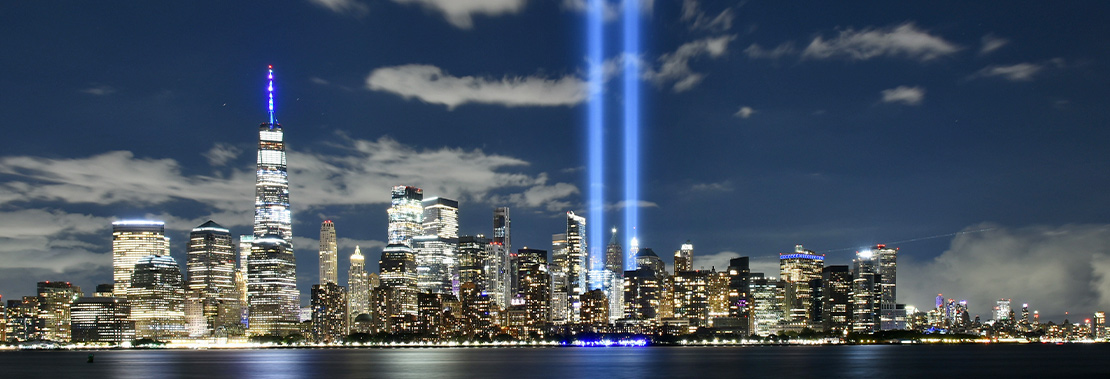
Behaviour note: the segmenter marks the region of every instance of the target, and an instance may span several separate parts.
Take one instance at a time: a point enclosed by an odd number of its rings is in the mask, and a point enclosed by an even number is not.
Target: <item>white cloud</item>
[[[748,106],[742,106],[733,116],[745,119],[747,119],[757,112],[752,108]]]
[[[602,13],[604,21],[613,21],[621,18],[627,1],[639,1],[639,8],[642,15],[649,15],[653,12],[654,4],[654,0],[630,0],[610,1],[604,0]],[[587,0],[562,0],[562,8],[573,11],[584,12],[588,9]]]
[[[926,92],[924,88],[917,86],[912,87],[904,86],[898,86],[898,87],[881,91],[882,98],[882,102],[887,103],[899,103],[913,106],[920,105],[924,99],[925,93]]]
[[[1033,76],[1040,72],[1044,67],[1043,65],[1031,63],[1018,63],[1018,64],[1002,66],[996,65],[992,65],[982,69],[971,77],[999,77],[1011,81],[1028,81],[1032,80]]]
[[[697,0],[684,0],[682,8],[683,13],[680,20],[687,22],[691,30],[704,30],[714,32],[723,32],[731,29],[734,16],[731,8],[727,8],[715,16],[707,16],[705,12],[699,9],[699,4]]]
[[[713,58],[718,58],[726,54],[729,43],[736,38],[734,34],[725,36],[711,37],[686,43],[680,46],[676,51],[664,54],[658,58],[660,65],[658,69],[645,68],[644,77],[651,80],[660,86],[672,85],[672,89],[676,92],[683,92],[691,89],[702,81],[706,75],[693,71],[689,64],[691,60],[706,56]]]
[[[587,97],[586,83],[578,77],[570,76],[554,79],[538,76],[493,78],[469,76],[456,77],[435,66],[412,64],[408,65],[380,68],[375,70],[366,78],[367,89],[394,93],[407,99],[416,98],[428,103],[445,105],[450,109],[466,103],[496,104],[510,107],[525,106],[568,106],[583,102]]]
[[[780,44],[780,45],[771,50],[767,50],[756,44],[751,45],[743,51],[750,59],[767,59],[776,60],[784,56],[797,54],[797,51],[791,42]]]
[[[618,202],[610,204],[606,204],[605,209],[608,210],[620,210],[628,207],[634,205],[639,208],[658,208],[659,206],[657,203],[648,201],[640,200],[631,203],[626,200],[622,200]]]
[[[238,157],[242,152],[242,150],[232,145],[224,143],[215,143],[212,148],[203,154],[203,155],[208,161],[211,166],[222,166]]]
[[[732,191],[734,188],[733,184],[728,180],[720,182],[704,183],[696,183],[691,185],[690,189],[694,191],[718,191],[725,192]]]
[[[526,6],[526,0],[392,0],[401,4],[417,4],[428,10],[442,13],[448,22],[454,26],[463,29],[469,29],[473,27],[473,19],[474,15],[496,16],[504,14],[510,14],[519,13]]]
[[[993,34],[988,34],[983,36],[981,40],[982,46],[979,52],[980,55],[985,55],[990,53],[1008,44],[1010,41],[1006,39],[994,36]]]
[[[310,2],[317,5],[325,8],[337,13],[345,13],[357,15],[361,15],[367,13],[369,9],[367,5],[357,0],[310,0]]]
[[[905,23],[894,27],[880,28],[868,28],[857,31],[850,28],[842,31],[835,37],[826,39],[820,36],[814,38],[802,53],[802,58],[821,59],[839,58],[853,60],[864,60],[880,57],[900,57],[922,61],[927,61],[952,54],[962,50],[959,46],[918,28],[912,23]]]
[[[117,92],[113,87],[105,85],[99,85],[89,88],[81,89],[80,92],[97,96],[103,96],[112,94]]]
[[[983,232],[962,234],[954,238],[949,249],[934,259],[922,262],[913,260],[915,252],[908,247],[900,250],[899,263],[899,302],[930,308],[937,293],[943,293],[946,298],[968,299],[972,312],[989,319],[990,310],[998,298],[1011,298],[1015,304],[1026,303],[1050,317],[1061,317],[1066,310],[1081,315],[1110,308],[1110,225],[1066,225],[1058,227],[1043,226],[1014,229],[997,227]],[[965,230],[983,229],[991,226],[977,225]]]
[[[317,77],[310,77],[310,81],[316,84],[323,85],[327,85],[331,83],[327,80]]]

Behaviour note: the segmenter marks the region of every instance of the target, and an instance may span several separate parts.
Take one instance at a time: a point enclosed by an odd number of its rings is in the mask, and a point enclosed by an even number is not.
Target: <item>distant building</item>
[[[815,307],[815,300],[813,294],[815,286],[819,286],[824,264],[824,255],[819,255],[809,250],[805,250],[803,246],[798,244],[793,253],[780,254],[780,277],[785,291],[783,309],[784,315],[784,327],[790,330],[800,331],[801,329],[819,327],[815,321],[820,318],[819,307]]]
[[[249,325],[248,334],[255,336],[275,335],[283,336],[300,332],[300,312],[299,293],[296,286],[295,260],[291,246],[279,235],[268,235],[254,239],[248,265],[248,285]]]
[[[5,310],[7,323],[6,328],[6,337],[8,341],[18,342],[42,339],[42,323],[39,315],[39,298],[36,296],[25,296],[20,300],[8,300]]]
[[[686,243],[682,244],[679,250],[676,250],[674,254],[674,272],[676,276],[679,272],[694,271],[693,260],[693,245],[688,239]]]
[[[609,304],[608,300],[605,296],[604,292],[599,289],[595,289],[584,294],[580,295],[581,309],[581,323],[597,327],[604,326],[609,323]]]
[[[752,273],[750,285],[752,304],[752,333],[761,336],[775,334],[782,330],[780,321],[783,317],[782,301],[784,296],[784,287],[781,281],[764,277],[762,273]]]
[[[348,333],[347,293],[345,288],[332,282],[323,284],[313,285],[311,289],[312,327],[312,335],[315,342],[326,343],[335,343],[342,342]]]
[[[80,297],[74,304],[71,312],[72,328],[72,341],[86,343],[112,343],[117,344],[135,339],[134,322],[130,321],[131,311],[128,301],[123,299],[112,297]]]
[[[853,280],[848,266],[844,265],[825,266],[822,273],[822,290],[821,309],[822,329],[827,332],[834,332],[842,335],[846,334],[849,329],[851,317],[851,307]]]
[[[673,277],[673,317],[688,320],[690,325],[697,326],[709,326],[709,297],[710,273],[706,271],[679,271]]]
[[[47,281],[37,283],[39,318],[41,325],[41,339],[62,342],[71,341],[71,309],[73,302],[84,295],[80,288],[68,282]]]
[[[737,319],[737,323],[741,326],[743,334],[750,334],[750,324],[751,320],[750,315],[751,307],[750,284],[750,272],[749,257],[739,257],[731,259],[728,269],[729,283],[729,292],[728,296],[729,308],[729,317]]]
[[[369,276],[365,268],[365,257],[360,253],[360,249],[357,245],[349,260],[350,262],[348,277],[348,317],[352,325],[357,317],[364,314],[369,316],[371,312],[370,305],[370,301],[371,287],[369,281]]]
[[[879,257],[871,250],[864,250],[857,253],[853,268],[853,282],[851,310],[852,308],[851,331],[858,333],[872,333],[878,331],[880,326],[880,304],[882,297],[881,284],[879,270]]]
[[[415,317],[418,313],[417,295],[418,291],[416,273],[415,254],[409,246],[403,244],[395,243],[386,246],[383,250],[379,264],[379,270],[381,277],[380,287],[388,289],[388,301],[389,307],[385,316],[393,328],[393,322],[407,315]]]
[[[414,245],[418,286],[421,292],[427,292],[443,294],[456,294],[459,279],[458,264],[456,251],[458,240],[458,201],[439,197],[422,200],[423,212],[422,235],[415,237],[413,241]]]
[[[552,234],[552,260],[549,266],[549,270],[551,277],[552,292],[550,305],[551,307],[549,318],[553,324],[560,325],[566,324],[570,318],[570,307],[567,276],[569,272],[569,263],[567,259],[567,238],[565,233]]]
[[[642,320],[657,321],[659,316],[658,312],[662,301],[662,281],[654,271],[646,267],[631,271],[625,271],[624,276],[624,304],[625,318],[633,320]]]
[[[184,286],[180,268],[175,260],[169,256],[150,255],[139,260],[132,275],[128,296],[131,306],[131,318],[135,323],[135,332],[136,338],[162,339],[183,337],[187,335],[185,324],[185,303]]]
[[[324,220],[321,225],[319,243],[319,284],[334,283],[339,283],[337,278],[338,272],[337,262],[338,252],[337,237],[334,223],[330,220]]]
[[[413,238],[422,234],[423,230],[423,219],[424,211],[422,203],[423,197],[423,190],[415,187],[399,185],[392,187],[391,195],[391,207],[387,210],[388,216],[388,244],[401,244],[413,248]]]
[[[117,221],[112,223],[113,229],[113,240],[112,244],[113,262],[114,296],[126,299],[130,285],[131,276],[138,261],[147,256],[152,255],[169,256],[169,241],[165,234],[164,222],[154,221],[136,220],[138,221]]]
[[[879,287],[880,293],[879,305],[880,321],[879,330],[906,330],[906,317],[904,305],[897,304],[897,248],[890,248],[880,243],[871,249],[878,260]]]
[[[526,316],[525,327],[525,332],[542,334],[545,329],[550,311],[550,295],[551,291],[550,276],[547,269],[547,250],[524,248],[518,250],[519,265],[515,280],[520,284],[519,296],[523,299]]]
[[[567,227],[566,231],[567,241],[565,274],[567,282],[567,293],[570,298],[569,305],[569,314],[572,319],[568,321],[577,321],[580,315],[581,303],[580,296],[588,290],[587,274],[588,268],[587,254],[588,248],[585,237],[586,227],[586,219],[571,212],[567,212]]]
[[[239,290],[235,280],[236,255],[229,230],[210,220],[193,229],[190,234],[186,260],[188,295],[201,304],[201,315],[205,322],[205,330],[210,333],[218,328],[232,326],[240,323],[241,309]]]

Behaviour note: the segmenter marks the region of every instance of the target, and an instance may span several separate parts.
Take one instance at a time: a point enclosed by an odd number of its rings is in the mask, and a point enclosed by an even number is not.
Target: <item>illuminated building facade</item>
[[[750,285],[750,270],[749,257],[739,257],[730,259],[728,270],[729,284],[728,303],[729,311],[728,316],[737,320],[736,323],[740,325],[741,330],[741,334],[750,334],[750,324],[751,320],[750,313],[751,308]]]
[[[354,253],[350,257],[350,265],[348,275],[348,316],[351,323],[359,316],[364,314],[368,315],[371,313],[370,304],[370,299],[371,289],[369,281],[369,276],[365,268],[365,259],[360,250],[359,246],[356,246]]]
[[[674,271],[676,275],[681,272],[693,271],[693,245],[688,239],[686,243],[682,244],[679,250],[676,250],[674,254]]]
[[[580,295],[581,311],[581,323],[597,327],[604,326],[609,323],[609,302],[604,292],[599,289],[595,289]]]
[[[71,309],[74,301],[84,295],[80,288],[68,282],[37,282],[39,321],[41,325],[41,338],[46,340],[63,342],[71,340]]]
[[[240,235],[238,246],[238,264],[235,278],[237,287],[241,312],[240,316],[242,327],[246,327],[248,308],[248,293],[247,289],[248,281],[248,262],[252,250],[254,235]]]
[[[296,288],[295,261],[292,249],[286,240],[277,235],[266,235],[253,241],[251,254],[248,260],[248,287],[249,326],[248,333],[253,336],[276,335],[283,336],[299,332],[300,312],[299,293]]]
[[[821,302],[821,311],[822,329],[827,332],[834,332],[840,335],[846,334],[849,329],[851,317],[851,304],[853,284],[853,279],[848,266],[844,265],[826,266],[822,271]]]
[[[5,338],[9,341],[19,342],[42,339],[41,326],[41,322],[39,316],[38,296],[25,296],[20,300],[8,300],[5,310],[6,327],[5,330]]]
[[[515,282],[516,276],[515,255],[511,249],[511,221],[509,207],[496,207],[493,213],[493,236],[491,243],[490,268],[487,272],[489,282],[485,290],[497,304],[501,308],[508,308],[511,304],[512,299],[518,291],[519,283]]]
[[[552,261],[549,266],[549,271],[551,275],[552,291],[551,310],[549,318],[553,323],[559,325],[566,324],[569,319],[570,302],[569,301],[567,276],[569,269],[567,258],[567,239],[565,233],[552,234]]]
[[[880,278],[878,273],[879,265],[878,257],[871,250],[859,251],[854,262],[852,277],[853,275],[852,301],[851,306],[852,312],[851,331],[859,333],[872,333],[878,331],[880,326],[880,303],[882,294]]]
[[[782,303],[784,288],[780,280],[767,278],[760,273],[751,273],[750,287],[752,302],[751,316],[752,320],[752,333],[761,336],[775,334],[781,330],[780,321],[783,315]]]
[[[123,299],[112,297],[81,297],[74,302],[71,313],[72,337],[72,342],[97,343],[112,343],[116,344],[133,340],[135,336],[134,323],[130,321],[131,311],[128,301]]]
[[[624,291],[623,287],[624,259],[622,246],[620,244],[615,226],[611,231],[611,238],[606,247],[604,258],[605,259],[604,266],[600,280],[602,289],[609,300],[610,322],[624,317]]]
[[[319,284],[334,283],[338,284],[338,267],[337,263],[338,253],[337,237],[334,223],[330,220],[324,220],[321,225],[319,243]]]
[[[493,328],[493,316],[491,310],[491,305],[490,296],[482,292],[474,282],[467,282],[460,285],[460,295],[462,328],[462,333],[466,336],[470,337],[479,336],[490,336]]]
[[[632,271],[625,271],[624,276],[624,306],[625,318],[633,320],[649,320],[653,321],[658,319],[658,311],[662,298],[662,282],[655,272],[647,268],[642,268]]]
[[[458,201],[444,198],[431,198],[423,200],[423,228],[422,235],[414,238],[414,248],[416,252],[416,259],[418,283],[421,292],[427,292],[443,294],[456,294],[459,279],[458,264],[456,253],[458,241]]]
[[[388,244],[400,244],[413,248],[413,238],[422,234],[423,230],[423,218],[424,212],[422,203],[423,199],[423,189],[403,185],[393,186],[391,192],[391,207],[387,210],[388,218]]]
[[[880,315],[880,330],[901,330],[906,329],[905,314],[904,306],[897,304],[897,248],[890,248],[883,244],[879,244],[872,248],[872,254],[878,258],[878,275],[880,297],[879,301]]]
[[[332,282],[321,284],[313,285],[311,289],[312,327],[312,335],[315,342],[326,343],[335,343],[343,341],[348,332],[347,294],[345,288]]]
[[[713,320],[729,316],[729,289],[730,277],[728,271],[709,271],[708,298],[708,314],[711,324],[715,325]]]
[[[567,212],[567,226],[566,230],[567,244],[565,275],[567,282],[567,292],[570,298],[569,305],[569,314],[573,321],[577,320],[580,314],[580,296],[587,291],[587,244],[585,239],[586,227],[586,219],[571,212]]]
[[[683,271],[676,273],[673,277],[673,301],[672,310],[674,318],[687,319],[690,325],[699,326],[708,326],[709,314],[709,295],[710,273],[705,271]]]
[[[459,237],[456,251],[459,261],[458,266],[460,287],[462,283],[474,283],[479,292],[484,292],[488,283],[488,271],[492,271],[493,266],[486,267],[491,261],[492,248],[490,240],[481,235],[476,236],[463,236]]]
[[[380,286],[389,289],[388,297],[389,308],[384,316],[389,317],[392,329],[394,319],[403,317],[407,315],[416,316],[418,312],[417,305],[417,296],[418,290],[416,273],[415,254],[409,246],[395,243],[387,245],[383,250],[379,263],[380,281]]]
[[[218,328],[239,324],[241,308],[238,287],[235,280],[236,257],[232,240],[229,230],[210,220],[193,229],[190,233],[186,259],[188,296],[201,304],[201,314],[206,324],[206,330],[213,331]]]
[[[518,251],[519,267],[515,276],[520,284],[519,296],[523,299],[526,316],[525,329],[526,333],[536,332],[542,334],[550,312],[550,299],[551,287],[547,264],[547,251],[543,250],[523,248]]]
[[[284,240],[290,251],[290,256],[292,251],[291,210],[290,206],[288,173],[286,157],[286,149],[283,139],[283,127],[276,121],[274,108],[273,83],[273,72],[271,67],[268,74],[269,121],[259,125],[259,141],[256,164],[255,213],[253,234],[256,240],[268,236],[276,236]]]
[[[175,260],[169,256],[150,255],[139,260],[135,266],[128,295],[131,306],[131,318],[135,323],[135,338],[161,339],[183,337],[187,335],[185,324],[185,302],[184,285],[180,268]]]
[[[824,265],[824,255],[817,255],[813,251],[805,250],[802,245],[796,245],[794,253],[780,254],[780,279],[784,287],[784,302],[783,306],[784,318],[784,325],[787,329],[799,331],[804,328],[813,328],[818,327],[816,320],[820,318],[819,308],[815,306],[814,287],[820,286],[820,282]]]
[[[169,241],[165,234],[164,222],[159,221],[117,221],[112,223],[113,229],[113,240],[112,244],[113,262],[114,296],[126,298],[130,286],[130,281],[135,266],[141,258],[151,255],[169,256]]]
[[[1011,307],[1011,299],[1000,299],[996,301],[996,305],[993,310],[993,320],[997,323],[1001,323],[1011,321],[1011,316],[1012,312]]]

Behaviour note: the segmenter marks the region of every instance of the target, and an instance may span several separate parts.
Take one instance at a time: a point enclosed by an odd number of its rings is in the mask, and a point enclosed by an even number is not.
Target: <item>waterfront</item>
[[[984,376],[999,377],[1105,377],[1110,375],[1110,366],[1101,360],[1110,350],[1108,344],[1033,344],[977,345],[914,345],[711,347],[584,348],[471,348],[195,350],[95,350],[95,363],[86,363],[87,351],[12,351],[0,353],[0,364],[8,378],[210,378],[231,377],[244,378],[365,377],[388,378],[553,378],[740,377],[919,377],[954,374],[964,377]]]

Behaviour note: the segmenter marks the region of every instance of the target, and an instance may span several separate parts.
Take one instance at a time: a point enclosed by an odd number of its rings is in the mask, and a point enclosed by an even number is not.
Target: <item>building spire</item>
[[[276,123],[274,108],[274,97],[273,93],[274,89],[273,82],[273,72],[272,65],[269,65],[268,68],[268,94],[269,98],[268,102],[269,122],[271,125]]]

